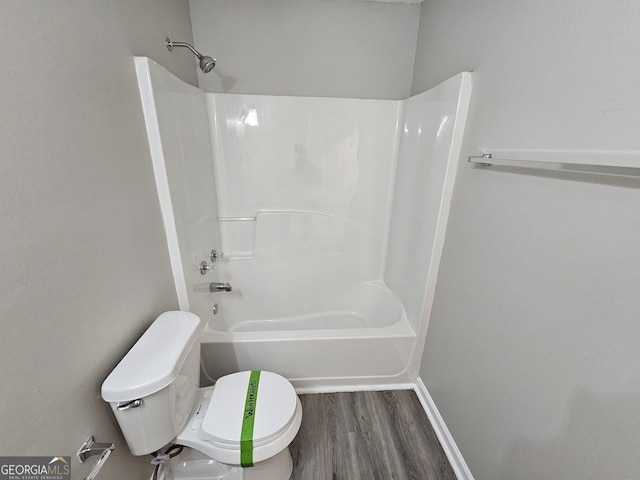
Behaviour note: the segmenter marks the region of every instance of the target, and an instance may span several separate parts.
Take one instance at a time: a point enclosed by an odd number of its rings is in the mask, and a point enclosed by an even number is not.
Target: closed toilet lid
[[[250,388],[251,371],[245,371],[221,377],[216,383],[209,406],[202,423],[200,434],[202,438],[210,441],[220,448],[239,449],[244,419],[253,413],[253,447],[267,443],[281,436],[293,422],[297,405],[297,398],[294,388],[288,380],[277,374],[261,370],[257,384],[257,393],[252,401],[247,399]],[[255,393],[255,388],[251,393]]]

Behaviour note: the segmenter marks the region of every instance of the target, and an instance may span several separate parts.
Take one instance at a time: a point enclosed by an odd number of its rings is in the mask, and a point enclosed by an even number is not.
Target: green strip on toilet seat
[[[258,389],[261,371],[251,371],[248,384],[241,431],[240,446],[240,463],[242,467],[249,467],[253,466],[253,435]]]

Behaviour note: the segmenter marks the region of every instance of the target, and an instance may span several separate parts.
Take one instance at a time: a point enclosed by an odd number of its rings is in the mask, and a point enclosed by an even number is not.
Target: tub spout
[[[228,283],[215,282],[211,282],[209,285],[209,291],[212,292],[231,292],[232,288],[230,284]]]

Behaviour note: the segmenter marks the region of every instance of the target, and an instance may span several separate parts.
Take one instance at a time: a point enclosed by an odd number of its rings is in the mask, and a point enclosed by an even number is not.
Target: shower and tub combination
[[[195,313],[208,323],[202,334],[201,372],[205,383],[239,370],[259,369],[277,372],[290,379],[298,391],[401,387],[412,384],[417,374],[429,317],[470,96],[472,75],[464,72],[430,90],[402,101],[207,93],[185,83],[148,58],[138,57],[135,61],[160,204],[180,309]]]

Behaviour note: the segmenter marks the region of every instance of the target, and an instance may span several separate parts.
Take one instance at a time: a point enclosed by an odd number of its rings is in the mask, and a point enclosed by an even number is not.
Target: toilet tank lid
[[[179,311],[164,312],[157,318],[114,369],[103,383],[102,388],[102,398],[108,402],[123,402],[145,397],[158,391],[170,384],[176,379],[188,355],[204,327],[204,323],[195,314]]]

